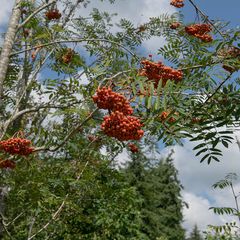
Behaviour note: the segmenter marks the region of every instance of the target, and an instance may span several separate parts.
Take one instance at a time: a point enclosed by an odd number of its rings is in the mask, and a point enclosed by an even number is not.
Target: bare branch
[[[18,52],[14,52],[9,56],[14,56],[24,52],[33,50],[40,47],[42,48],[45,47],[57,44],[66,43],[72,43],[89,42],[107,42],[113,44],[114,44],[120,47],[130,54],[134,57],[138,59],[140,59],[134,53],[121,44],[117,42],[111,40],[105,39],[91,38],[89,39],[76,39],[62,40],[58,40],[51,42],[43,44],[40,44],[36,46],[28,48],[24,50],[16,51]]]

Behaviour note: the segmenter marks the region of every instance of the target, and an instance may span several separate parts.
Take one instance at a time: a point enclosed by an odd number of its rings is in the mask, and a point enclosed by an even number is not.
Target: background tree
[[[188,240],[203,240],[203,239],[199,230],[196,224],[195,224],[193,228],[191,233],[190,234],[190,238],[189,236]]]
[[[170,240],[177,239],[184,239],[185,232],[181,225],[183,220],[182,209],[184,203],[181,196],[182,187],[177,177],[177,170],[175,169],[171,155],[165,159],[149,159],[140,153],[141,154],[132,155],[132,160],[126,170],[126,173],[131,185],[136,188],[142,200],[141,215],[143,222],[142,231],[151,239],[155,239],[158,237],[165,237]]]

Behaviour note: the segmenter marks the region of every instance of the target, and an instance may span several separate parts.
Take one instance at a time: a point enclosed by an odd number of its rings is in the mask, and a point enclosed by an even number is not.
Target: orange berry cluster
[[[32,147],[31,146],[31,141],[26,139],[18,138],[11,138],[7,140],[0,141],[0,150],[2,150],[10,154],[14,155],[14,154],[23,156],[27,156],[33,152],[34,148]]]
[[[173,22],[170,26],[171,29],[176,29],[180,27],[181,25],[181,23],[177,22]]]
[[[114,137],[120,141],[135,140],[140,140],[144,133],[144,131],[140,129],[143,125],[137,117],[124,115],[124,113],[119,111],[114,111],[116,112],[113,112],[109,115],[104,117],[104,121],[101,125],[101,129],[103,130],[105,134],[111,137]]]
[[[7,168],[14,169],[16,167],[16,163],[14,161],[10,160],[6,159],[8,160],[4,160],[0,159],[0,168]]]
[[[160,120],[163,122],[167,119],[170,113],[171,112],[163,111],[160,116]],[[173,123],[177,120],[173,117],[170,117],[168,120],[169,123]]]
[[[134,144],[133,143],[129,143],[128,146],[131,152],[133,153],[137,153],[139,151],[138,147]]]
[[[139,74],[141,76],[145,76],[149,79],[147,80],[154,80],[155,84],[154,82],[155,87],[157,87],[160,80],[162,80],[162,86],[165,86],[168,80],[173,80],[176,82],[178,82],[182,80],[183,76],[183,74],[181,70],[176,70],[170,67],[163,65],[162,62],[158,62],[156,63],[149,60],[143,60],[142,59],[141,64],[143,64],[143,68],[140,69]]]
[[[188,26],[185,27],[185,31],[190,35],[191,35],[200,39],[204,42],[211,42],[213,40],[212,36],[208,34],[211,30],[212,30],[210,25],[205,23],[203,24],[196,24]]]
[[[72,61],[74,54],[74,50],[70,49],[72,48],[67,48],[67,49],[66,53],[62,56],[62,62],[66,64],[68,64]]]
[[[49,11],[45,13],[45,15],[48,20],[52,20],[56,19],[56,20],[60,19],[62,15],[61,14],[58,9],[51,9],[53,10],[49,10]]]
[[[126,115],[131,115],[133,112],[133,110],[129,103],[129,102],[122,94],[111,91],[113,90],[109,87],[110,88],[103,87],[102,89],[98,88],[98,89],[95,96],[92,97],[94,102],[97,104],[98,108],[103,109],[108,109],[113,111],[117,111],[121,112]]]
[[[183,4],[184,0],[171,0],[170,4],[173,6],[177,7],[178,8],[182,8],[184,6],[184,2]]]

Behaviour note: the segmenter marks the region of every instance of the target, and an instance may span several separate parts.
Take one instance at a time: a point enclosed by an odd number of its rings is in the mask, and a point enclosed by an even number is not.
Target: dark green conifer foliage
[[[168,158],[156,161],[147,158],[141,154],[132,156],[132,161],[129,165],[126,171],[132,185],[136,187],[142,199],[141,215],[143,220],[143,224],[142,231],[152,240],[162,237],[165,237],[169,240],[183,240],[185,233],[181,225],[183,218],[182,211],[183,201],[180,192],[182,187],[177,177],[178,173],[173,164],[173,161],[170,154]]]
[[[197,226],[198,225],[195,225],[191,233],[190,234],[190,238],[189,236],[188,240],[203,240],[203,239],[199,230]]]

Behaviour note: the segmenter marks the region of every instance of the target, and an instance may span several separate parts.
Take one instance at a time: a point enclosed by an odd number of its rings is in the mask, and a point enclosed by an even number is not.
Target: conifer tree
[[[143,222],[142,231],[151,239],[156,239],[160,237],[165,237],[169,240],[180,240],[184,239],[184,231],[181,225],[183,218],[182,211],[183,201],[181,195],[181,191],[182,187],[177,177],[178,172],[174,166],[171,155],[166,158],[156,162],[141,154],[132,156],[133,161],[129,165],[126,171],[129,177],[131,184],[136,187],[142,199],[142,203],[141,214]]]
[[[188,240],[203,240],[202,236],[201,235],[200,230],[199,230],[197,225],[195,224],[191,233],[190,234],[190,238],[189,236]]]

